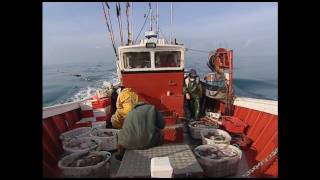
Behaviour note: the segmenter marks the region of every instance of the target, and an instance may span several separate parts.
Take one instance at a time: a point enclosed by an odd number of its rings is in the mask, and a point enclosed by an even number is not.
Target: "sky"
[[[208,51],[213,50],[219,47],[225,47],[233,49],[235,57],[277,57],[278,53],[278,4],[275,2],[219,2],[173,2],[173,25],[170,25],[170,2],[159,2],[159,20],[160,30],[168,40],[171,32],[178,43],[182,43],[188,48]],[[65,63],[114,61],[115,57],[105,21],[102,8],[102,4],[98,2],[43,2],[43,64],[61,64]],[[135,40],[144,22],[144,14],[148,14],[148,2],[133,2],[133,31]],[[116,46],[120,45],[120,37],[114,2],[109,3],[112,23],[116,41]],[[194,60],[206,58],[208,54],[199,52],[191,52],[186,52],[186,59]],[[125,10],[125,3],[121,3],[123,33],[127,34]],[[144,32],[150,27],[148,22],[138,39],[143,38]],[[156,3],[153,1],[152,5],[154,13],[156,10]]]

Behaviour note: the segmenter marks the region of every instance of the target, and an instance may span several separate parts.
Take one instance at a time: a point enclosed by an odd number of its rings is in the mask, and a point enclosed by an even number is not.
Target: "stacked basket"
[[[105,151],[113,150],[117,148],[117,135],[119,131],[120,130],[114,129],[95,129],[90,133],[90,137],[101,141],[101,146],[100,146],[102,150],[107,150]],[[104,134],[109,134],[111,135],[101,136]]]

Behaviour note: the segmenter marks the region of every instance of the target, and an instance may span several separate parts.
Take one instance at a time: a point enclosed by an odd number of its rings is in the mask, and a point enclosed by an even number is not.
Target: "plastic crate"
[[[177,126],[173,126],[165,127],[162,131],[163,137],[163,141],[166,143],[182,143],[184,140],[183,127],[179,125]]]

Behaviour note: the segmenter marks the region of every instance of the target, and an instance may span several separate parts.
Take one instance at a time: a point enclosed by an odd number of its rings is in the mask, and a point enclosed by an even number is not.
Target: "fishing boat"
[[[163,146],[169,145],[174,148],[178,148],[182,145],[187,145],[193,153],[196,146],[201,144],[200,140],[195,140],[190,136],[189,131],[177,131],[181,127],[185,127],[184,102],[183,88],[185,77],[188,73],[185,69],[185,52],[189,49],[175,41],[167,41],[159,37],[157,30],[153,32],[152,27],[145,34],[145,38],[141,39],[140,43],[134,43],[131,38],[126,45],[119,46],[117,50],[117,72],[119,80],[126,87],[132,88],[144,102],[154,105],[165,117],[166,128],[171,129],[166,132],[164,139],[168,139]],[[212,113],[219,113],[228,120],[226,124],[222,124],[231,135],[233,131],[240,131],[241,137],[236,146],[243,152],[237,172],[231,177],[278,177],[278,159],[277,155],[278,145],[278,101],[235,96],[233,89],[233,50],[225,48],[219,48],[208,55],[208,65],[214,66],[213,57],[220,56],[222,61],[219,67],[223,69],[227,84],[226,98],[220,99],[213,97],[212,89],[208,88],[208,79],[199,79],[204,90],[203,95],[204,99],[203,108],[207,113],[209,108]],[[62,133],[81,127],[91,127],[94,122],[90,121],[83,121],[84,117],[82,106],[85,101],[99,101],[98,97],[94,96],[83,100],[43,108],[42,128],[43,132],[42,144],[43,150],[43,177],[63,177],[58,165],[59,160],[64,156],[64,152],[61,141],[59,138]],[[126,152],[122,161],[114,160],[114,152],[110,162],[110,177],[150,177],[150,163],[146,169],[132,168],[139,165],[143,161],[130,150]],[[205,177],[200,165],[198,169],[186,168],[180,171],[174,168],[174,172],[180,172],[177,177]],[[107,97],[104,106],[109,108],[104,117],[92,121],[110,121],[111,115],[111,97]],[[206,78],[210,78],[213,74],[209,74]],[[180,132],[182,138],[177,137]],[[170,61],[166,58],[170,56]],[[206,113],[201,113],[205,117]]]

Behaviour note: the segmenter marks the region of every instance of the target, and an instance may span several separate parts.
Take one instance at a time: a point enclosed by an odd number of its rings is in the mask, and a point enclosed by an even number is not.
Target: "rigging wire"
[[[117,2],[116,5],[116,10],[118,22],[120,33],[121,42],[121,46],[125,45],[124,44],[122,30],[122,24],[121,15],[121,11],[120,2]]]
[[[141,29],[140,30],[140,31],[137,37],[134,42],[135,44],[136,42],[139,37],[141,33],[144,28],[147,21],[150,13],[150,8],[149,11],[144,23]]]
[[[109,10],[108,9],[110,9],[110,8],[107,2],[105,2],[105,3],[107,7],[107,14],[106,15],[106,11],[104,5],[104,4],[102,1],[102,6],[106,23],[109,33],[112,43],[115,54],[117,59],[118,59],[117,51],[115,45],[114,37],[113,33],[112,26],[110,18]],[[110,25],[109,23],[107,15],[108,13],[108,17],[109,15]]]
[[[212,51],[200,50],[188,48],[185,49],[188,51],[190,51],[188,50],[193,51],[205,53],[210,53]]]
[[[160,31],[160,28],[158,32],[160,32],[163,37],[167,43],[169,43],[167,39],[162,31]]]

